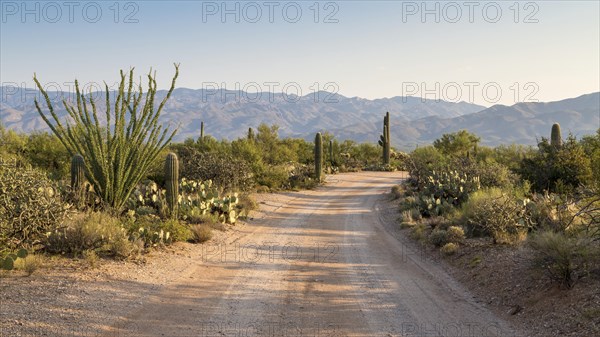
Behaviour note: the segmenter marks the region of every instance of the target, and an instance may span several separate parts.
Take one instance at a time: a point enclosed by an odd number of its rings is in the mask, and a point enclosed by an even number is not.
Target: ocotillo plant
[[[316,134],[315,139],[315,148],[314,152],[315,158],[315,179],[319,182],[321,181],[322,169],[323,150],[322,141],[322,136],[320,132]]]
[[[175,218],[177,214],[179,191],[179,168],[178,159],[176,154],[171,152],[167,156],[165,162],[165,176],[166,196],[166,200],[169,210],[171,216]]]
[[[95,191],[107,206],[120,210],[135,187],[147,173],[159,154],[170,142],[177,130],[172,132],[158,124],[160,114],[175,87],[179,66],[175,64],[175,73],[169,91],[156,109],[154,103],[157,86],[155,78],[151,71],[148,75],[148,89],[145,95],[140,82],[138,89],[134,87],[134,78],[133,67],[130,71],[129,78],[121,71],[121,80],[113,108],[111,112],[110,91],[105,83],[106,100],[105,123],[100,122],[93,93],[87,97],[81,93],[77,80],[75,81],[76,97],[76,107],[63,100],[63,104],[71,120],[65,126],[56,113],[49,97],[34,74],[34,80],[45,100],[50,114],[49,118],[42,110],[36,98],[35,105],[38,113],[66,148],[71,155],[81,154],[85,161],[85,173]]]
[[[555,147],[559,147],[562,146],[563,141],[562,140],[560,124],[556,123],[552,125],[551,134],[551,145]]]

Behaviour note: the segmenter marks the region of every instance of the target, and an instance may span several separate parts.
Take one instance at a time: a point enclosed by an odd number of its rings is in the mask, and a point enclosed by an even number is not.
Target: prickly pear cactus
[[[165,175],[166,195],[166,199],[170,214],[175,218],[177,214],[178,201],[179,195],[179,165],[177,155],[174,153],[169,153],[166,158],[165,165]]]
[[[323,165],[323,160],[322,162],[323,156],[322,136],[320,132],[316,134],[315,139],[315,152],[314,150],[315,158],[315,179],[320,182],[321,180]]]

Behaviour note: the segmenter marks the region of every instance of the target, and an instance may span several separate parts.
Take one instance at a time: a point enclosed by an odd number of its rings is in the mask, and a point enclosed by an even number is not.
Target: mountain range
[[[161,115],[161,122],[180,128],[175,139],[180,141],[190,137],[197,138],[200,133],[200,123],[204,120],[206,133],[218,139],[233,139],[245,136],[249,126],[254,128],[262,123],[279,125],[280,136],[301,137],[311,141],[317,131],[328,131],[338,139],[350,139],[360,142],[376,142],[381,132],[383,117],[386,111],[390,111],[392,146],[405,150],[413,149],[417,144],[428,144],[445,133],[466,129],[480,136],[483,144],[492,145],[515,143],[534,144],[542,136],[548,137],[553,123],[560,123],[564,133],[570,132],[577,136],[595,133],[600,126],[600,92],[554,102],[520,103],[511,106],[497,105],[487,108],[483,106],[464,102],[457,103],[401,96],[371,100],[357,97],[349,97],[321,91],[304,96],[296,96],[277,93],[249,93],[234,91],[178,88],[174,90]],[[35,110],[34,98],[38,98],[44,110],[48,111],[37,90],[0,87],[0,120],[6,128],[26,133],[49,129]],[[67,92],[47,92],[59,116],[64,119],[67,115],[62,103],[63,98],[71,104],[75,101],[74,94]],[[93,92],[99,111],[104,112],[104,92]],[[156,93],[157,102],[167,94],[162,90]]]

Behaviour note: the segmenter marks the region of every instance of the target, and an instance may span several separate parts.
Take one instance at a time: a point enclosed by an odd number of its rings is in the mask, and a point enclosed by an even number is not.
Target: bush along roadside
[[[586,136],[580,142],[571,136],[563,143],[559,127],[555,124],[552,129],[551,142],[543,138],[537,150],[512,147],[485,148],[478,145],[479,138],[465,131],[446,135],[435,141],[433,146],[421,147],[412,152],[406,161],[410,176],[408,180],[392,189],[393,198],[400,200],[400,227],[410,230],[410,236],[422,243],[438,249],[445,255],[455,254],[472,240],[486,240],[491,245],[523,245],[533,252],[531,267],[538,270],[551,282],[565,288],[572,288],[581,278],[600,276],[600,180],[593,173],[595,168],[589,160],[578,160],[587,152],[593,157],[600,149],[600,129],[596,136]],[[531,183],[532,171],[537,175],[537,180]]]

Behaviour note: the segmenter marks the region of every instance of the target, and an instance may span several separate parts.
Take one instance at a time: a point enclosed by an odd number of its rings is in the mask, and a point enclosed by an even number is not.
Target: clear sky
[[[244,88],[250,91],[270,91],[294,93],[299,86],[303,95],[319,90],[336,91],[342,95],[375,98],[409,95],[458,101],[469,101],[488,106],[498,103],[511,105],[518,101],[551,101],[600,91],[600,1],[486,1],[482,2],[362,1],[284,1],[230,2],[216,1],[89,1],[77,3],[66,1],[2,1],[0,39],[0,79],[3,85],[21,84],[33,88],[32,76],[35,71],[44,84],[54,83],[65,91],[76,77],[81,83],[116,82],[119,70],[135,66],[140,75],[152,68],[157,71],[159,87],[168,88],[173,71],[172,62],[182,63],[177,86],[197,89],[217,86],[229,89]]]

